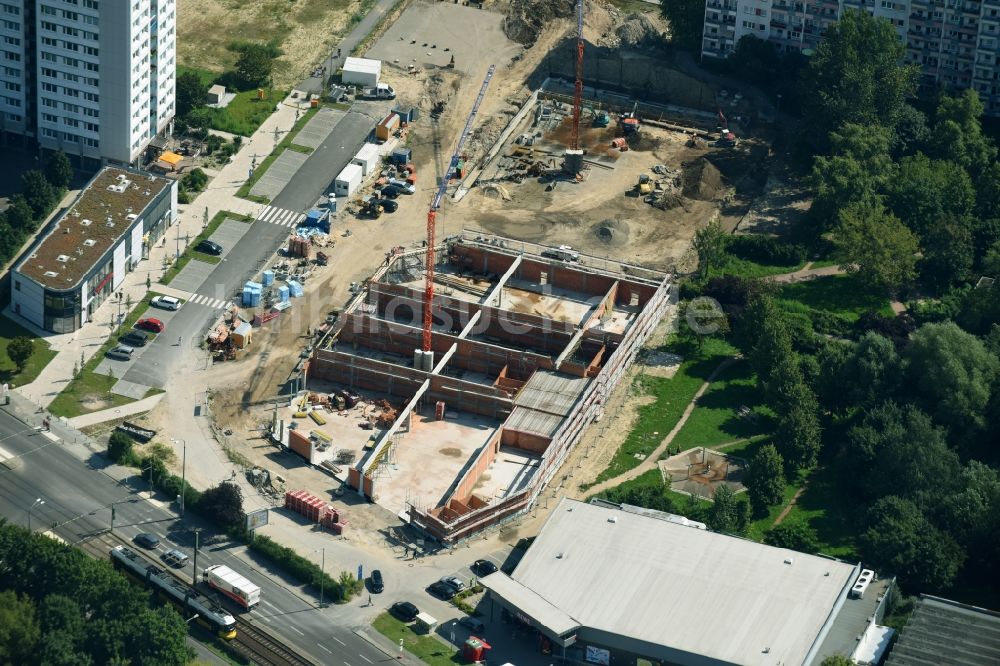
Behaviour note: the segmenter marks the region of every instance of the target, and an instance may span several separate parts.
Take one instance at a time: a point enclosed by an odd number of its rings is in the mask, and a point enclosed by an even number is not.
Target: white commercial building
[[[169,129],[175,112],[176,29],[176,0],[0,0],[0,134],[8,141],[29,145],[33,139],[44,149],[61,150],[87,167],[105,163],[135,164],[153,138]]]
[[[503,613],[511,623],[537,632],[538,643],[570,663],[617,664],[663,663],[678,666],[802,666],[817,665],[827,654],[849,654],[877,606],[875,595],[853,600],[848,595],[861,567],[829,558],[797,552],[680,524],[649,512],[562,499],[510,576],[500,571],[480,579],[488,591],[487,613]]]

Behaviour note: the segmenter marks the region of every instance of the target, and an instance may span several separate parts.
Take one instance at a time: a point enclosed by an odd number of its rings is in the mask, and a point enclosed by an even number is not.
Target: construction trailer
[[[376,125],[375,133],[376,139],[383,142],[388,141],[392,136],[400,127],[400,118],[396,113],[391,113]]]
[[[365,87],[376,87],[380,81],[381,73],[381,60],[347,57],[342,70],[342,83],[346,85],[353,85]]]
[[[367,177],[378,169],[380,160],[379,150],[377,144],[366,143],[361,148],[351,162],[352,164],[356,164],[362,167],[363,176]]]
[[[351,196],[357,191],[361,184],[363,177],[363,169],[360,165],[352,163],[346,166],[335,179],[334,190],[336,196]]]

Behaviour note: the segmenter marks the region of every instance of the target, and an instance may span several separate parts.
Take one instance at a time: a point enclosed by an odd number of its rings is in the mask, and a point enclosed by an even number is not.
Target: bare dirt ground
[[[234,56],[227,48],[234,40],[275,41],[285,54],[278,61],[273,75],[275,88],[286,89],[299,81],[336,40],[337,36],[350,27],[352,16],[362,7],[362,0],[180,0],[178,14],[178,59],[180,65],[221,72],[233,64]]]

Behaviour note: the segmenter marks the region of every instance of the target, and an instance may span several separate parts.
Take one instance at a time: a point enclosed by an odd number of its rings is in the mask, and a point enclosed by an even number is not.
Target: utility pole
[[[198,572],[197,563],[199,548],[199,540],[201,528],[194,528],[195,538],[195,545],[193,563],[193,572],[192,576],[193,580],[192,585],[197,588],[198,582]]]
[[[318,550],[321,552],[321,568],[320,589],[320,602],[319,607],[322,608],[324,607],[324,590],[325,568],[325,547]]]
[[[181,442],[183,447],[182,451],[182,492],[179,499],[180,514],[183,517],[185,513],[186,483],[186,440],[182,439],[176,439],[172,438],[171,442]]]

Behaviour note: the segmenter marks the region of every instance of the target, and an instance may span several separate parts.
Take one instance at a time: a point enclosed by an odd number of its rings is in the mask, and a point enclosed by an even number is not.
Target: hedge
[[[805,261],[807,254],[807,249],[804,245],[788,243],[784,240],[769,236],[757,234],[735,235],[728,238],[727,245],[727,251],[731,254],[742,259],[768,265],[786,266],[795,266]]]
[[[249,549],[267,558],[276,566],[281,568],[305,585],[312,585],[319,589],[321,582],[325,593],[334,601],[349,601],[350,590],[345,598],[345,590],[340,583],[321,570],[319,566],[292,550],[275,542],[266,536],[257,536],[249,544]]]

